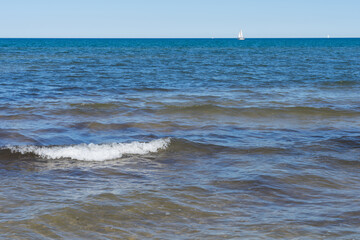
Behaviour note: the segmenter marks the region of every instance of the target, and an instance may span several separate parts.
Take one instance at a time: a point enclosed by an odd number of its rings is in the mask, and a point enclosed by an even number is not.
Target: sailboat
[[[241,29],[238,35],[238,40],[245,40],[245,36],[244,38],[243,33]]]

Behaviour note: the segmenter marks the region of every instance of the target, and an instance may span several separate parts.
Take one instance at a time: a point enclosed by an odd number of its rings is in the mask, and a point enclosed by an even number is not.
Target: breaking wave
[[[137,154],[141,155],[156,152],[162,149],[166,149],[170,142],[170,138],[165,138],[163,139],[159,139],[148,142],[139,142],[135,141],[130,143],[121,143],[99,144],[84,144],[65,146],[36,146],[32,145],[26,146],[6,146],[12,153],[30,154],[34,154],[43,158],[50,159],[59,159],[68,158],[76,160],[89,161],[99,161],[112,160],[120,158],[126,154]]]

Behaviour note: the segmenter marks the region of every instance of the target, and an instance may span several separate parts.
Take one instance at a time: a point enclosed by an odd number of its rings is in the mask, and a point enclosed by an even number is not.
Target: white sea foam
[[[29,153],[33,153],[43,158],[51,159],[55,159],[68,158],[85,161],[102,161],[116,159],[121,158],[125,154],[140,154],[140,155],[158,151],[159,150],[164,149],[168,146],[170,142],[169,137],[164,139],[159,139],[148,142],[141,142],[121,143],[99,144],[83,144],[68,146],[14,146],[8,148],[13,152],[18,152],[22,154]]]

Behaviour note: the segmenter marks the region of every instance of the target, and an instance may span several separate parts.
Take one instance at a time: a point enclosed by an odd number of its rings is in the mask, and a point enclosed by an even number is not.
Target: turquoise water
[[[273,239],[306,238],[317,239],[340,238],[360,238],[359,206],[360,182],[360,39],[248,39],[244,41],[227,39],[0,39],[0,206],[0,231],[2,238],[109,239],[229,239],[240,238]]]

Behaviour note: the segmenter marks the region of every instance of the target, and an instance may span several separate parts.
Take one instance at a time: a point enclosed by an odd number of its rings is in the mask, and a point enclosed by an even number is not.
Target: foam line
[[[13,153],[17,152],[22,154],[31,153],[35,154],[43,158],[52,159],[70,158],[72,159],[86,161],[102,161],[116,159],[121,158],[125,154],[137,154],[141,155],[157,151],[162,149],[166,149],[170,142],[170,138],[166,138],[164,139],[159,139],[148,142],[139,142],[135,141],[130,143],[121,143],[99,144],[83,144],[67,146],[10,146],[9,148]]]

